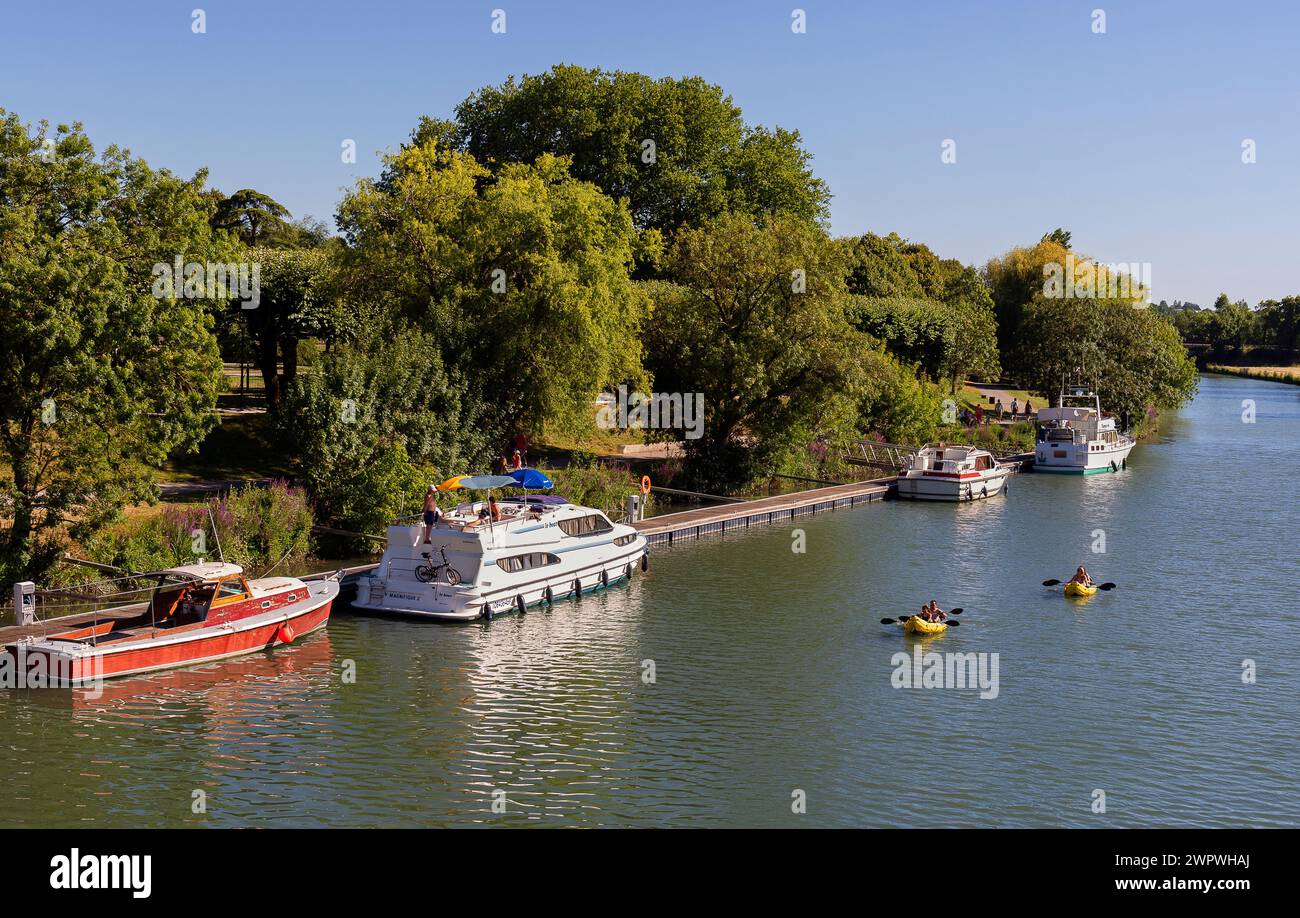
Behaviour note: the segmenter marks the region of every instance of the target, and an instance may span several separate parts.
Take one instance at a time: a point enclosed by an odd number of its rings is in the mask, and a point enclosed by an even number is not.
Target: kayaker
[[[1077,583],[1089,587],[1093,586],[1093,581],[1084,566],[1080,565],[1075,574],[1068,583]]]
[[[930,608],[928,604],[923,604],[920,613],[916,616],[927,622],[932,621]]]
[[[930,614],[929,620],[935,622],[942,622],[947,618],[947,614],[937,606],[937,601],[932,599],[928,606]]]

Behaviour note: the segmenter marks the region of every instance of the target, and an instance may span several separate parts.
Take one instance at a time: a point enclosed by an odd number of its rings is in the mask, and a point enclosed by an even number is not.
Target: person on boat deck
[[[490,495],[487,507],[480,509],[478,519],[468,524],[465,528],[472,528],[489,520],[493,522],[500,522],[502,519],[502,513],[500,508],[494,495]]]
[[[1085,567],[1081,565],[1068,583],[1078,583],[1089,587],[1093,585],[1093,581]]]
[[[424,544],[430,544],[431,530],[440,518],[441,513],[437,506],[435,489],[431,484],[426,491],[423,507],[423,522],[424,526],[423,539]]]

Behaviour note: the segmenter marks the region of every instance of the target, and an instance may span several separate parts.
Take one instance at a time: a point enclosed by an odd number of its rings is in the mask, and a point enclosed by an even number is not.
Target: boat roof
[[[230,576],[242,574],[243,570],[239,565],[226,562],[203,562],[194,564],[179,566],[160,571],[158,574],[203,581],[219,580]]]

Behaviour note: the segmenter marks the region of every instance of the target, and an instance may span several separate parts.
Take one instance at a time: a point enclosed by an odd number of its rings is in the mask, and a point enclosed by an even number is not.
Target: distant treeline
[[[1184,340],[1189,343],[1209,345],[1209,357],[1225,358],[1250,352],[1255,362],[1293,362],[1300,351],[1300,295],[1287,296],[1279,300],[1263,300],[1252,309],[1244,300],[1232,301],[1226,293],[1220,293],[1212,308],[1206,309],[1192,303],[1160,301],[1155,310],[1170,319]]]

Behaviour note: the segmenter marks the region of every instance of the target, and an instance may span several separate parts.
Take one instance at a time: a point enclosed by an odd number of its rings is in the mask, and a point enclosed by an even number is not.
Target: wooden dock
[[[92,625],[98,622],[105,622],[132,617],[148,609],[147,601],[123,606],[45,618],[27,626],[11,625],[0,627],[0,648],[28,637],[38,638],[49,634]]]
[[[737,503],[730,503],[653,517],[636,522],[632,525],[646,537],[649,544],[663,544],[788,520],[799,516],[853,507],[886,499],[897,479],[892,477],[820,488]]]

